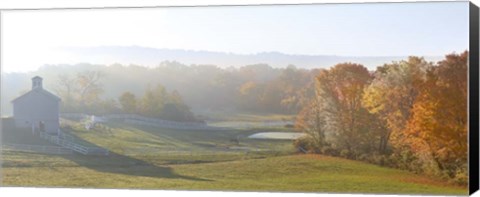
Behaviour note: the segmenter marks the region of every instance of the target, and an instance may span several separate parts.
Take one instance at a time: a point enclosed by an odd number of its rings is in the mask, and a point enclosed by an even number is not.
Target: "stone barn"
[[[44,89],[42,83],[42,78],[38,76],[32,77],[32,89],[28,92],[18,97],[12,101],[13,107],[13,117],[15,124],[16,128],[31,128],[32,132],[35,133],[39,131],[43,131],[52,134],[57,134],[59,130],[59,120],[60,98]]]

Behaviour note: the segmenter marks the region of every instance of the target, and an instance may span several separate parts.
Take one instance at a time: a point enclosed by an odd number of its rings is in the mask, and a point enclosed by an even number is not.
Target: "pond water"
[[[248,137],[248,138],[257,139],[277,139],[288,140],[292,140],[296,139],[305,135],[304,133],[292,132],[262,132],[260,133],[256,133],[249,136]]]

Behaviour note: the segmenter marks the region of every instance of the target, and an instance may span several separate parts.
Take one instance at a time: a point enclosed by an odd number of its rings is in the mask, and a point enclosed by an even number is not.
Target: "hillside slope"
[[[178,130],[136,126],[113,122],[91,130],[86,130],[77,124],[72,124],[70,130],[64,129],[82,143],[103,147],[111,150],[108,157],[76,155],[50,155],[2,151],[2,186],[79,187],[112,188],[167,189],[204,190],[259,191],[363,193],[442,194],[467,195],[467,188],[456,186],[437,179],[415,174],[405,171],[382,167],[366,163],[339,158],[317,155],[293,155],[292,141],[258,140],[242,138],[260,130],[261,129],[214,131],[188,130]],[[239,143],[231,142],[239,135]],[[256,150],[270,148],[267,152]]]
[[[124,162],[110,158],[96,158],[76,156],[48,156],[22,153],[4,152],[3,172],[3,186],[78,187],[115,188],[170,189],[195,190],[263,191],[359,193],[381,193],[426,194],[444,194],[466,195],[467,189],[449,185],[440,181],[399,170],[385,168],[365,163],[330,157],[314,155],[297,155],[213,163],[170,165],[155,165],[139,162]]]

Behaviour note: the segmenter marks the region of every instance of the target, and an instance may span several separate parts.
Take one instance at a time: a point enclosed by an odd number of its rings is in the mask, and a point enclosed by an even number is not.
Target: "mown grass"
[[[290,154],[295,151],[291,141],[285,140],[266,140],[250,139],[246,137],[261,130],[250,130],[182,130],[129,125],[124,123],[116,122],[112,122],[98,127],[92,130],[86,130],[79,124],[70,126],[72,128],[64,131],[72,135],[76,136],[79,142],[85,145],[90,145],[102,147],[108,149],[112,152],[119,154],[151,161],[167,161],[172,163],[199,162],[221,161],[281,155]]]
[[[439,194],[466,195],[467,188],[449,185],[439,180],[399,170],[386,168],[360,162],[324,156],[312,155],[294,155],[222,162],[187,164],[155,164],[119,157],[89,157],[77,155],[59,156],[32,154],[13,152],[3,152],[4,162],[2,167],[3,179],[2,185],[7,186],[79,187],[96,188],[128,188],[161,189],[204,190],[257,191],[323,192],[356,193],[392,193],[415,194]]]
[[[105,188],[174,189],[195,190],[267,191],[313,192],[366,193],[443,194],[466,195],[467,188],[452,185],[440,180],[407,172],[339,158],[315,155],[292,155],[294,150],[291,141],[249,139],[245,137],[257,132],[275,131],[270,128],[255,129],[211,131],[193,130],[179,130],[137,126],[116,122],[111,122],[92,130],[86,131],[81,124],[72,124],[65,131],[75,136],[77,141],[86,145],[107,148],[112,152],[108,157],[75,155],[47,155],[6,151],[2,151],[2,185],[8,186],[72,187]],[[232,139],[240,139],[233,143]],[[248,149],[234,149],[239,147]]]

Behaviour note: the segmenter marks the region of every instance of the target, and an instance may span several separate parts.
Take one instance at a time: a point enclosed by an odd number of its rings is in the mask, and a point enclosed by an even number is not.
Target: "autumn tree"
[[[393,137],[393,145],[400,150],[400,147],[405,146],[406,137],[404,133],[406,123],[411,118],[411,111],[415,101],[420,91],[419,87],[424,81],[427,68],[432,67],[431,63],[426,62],[423,58],[414,57],[410,57],[407,61],[394,62],[378,68],[374,75],[374,79],[370,85],[365,89],[365,93],[363,97],[362,103],[369,112],[377,117],[385,127],[376,127],[380,137],[378,152],[385,153]]]
[[[258,110],[259,108],[259,103],[261,94],[262,95],[263,90],[263,86],[264,85],[258,84],[252,81],[248,81],[243,84],[239,87],[238,93],[237,106],[238,104],[241,109],[254,110]]]
[[[76,79],[75,81],[78,86],[78,99],[80,103],[80,105],[84,107],[88,107],[95,103],[100,101],[100,94],[104,91],[101,83],[100,82],[104,75],[102,72],[98,71],[85,71],[83,72],[77,73]]]
[[[289,65],[286,69],[282,70],[282,72],[276,81],[281,89],[283,94],[280,102],[281,106],[287,113],[296,112],[300,111],[305,104],[307,104],[312,97],[314,91],[308,91],[314,89],[315,80],[312,80],[318,73],[314,70],[299,69],[292,65]]]
[[[57,85],[55,89],[55,90],[57,94],[62,100],[61,105],[62,105],[61,110],[64,111],[72,111],[76,109],[76,105],[77,101],[76,95],[77,89],[76,82],[75,78],[69,76],[65,74],[61,74],[58,76]]]
[[[56,90],[57,94],[62,98],[62,111],[78,111],[85,112],[95,110],[96,105],[99,105],[101,102],[100,96],[103,92],[103,87],[100,82],[105,74],[99,71],[85,71],[77,73],[74,77],[68,75],[62,74],[59,75],[58,78]]]
[[[363,145],[367,145],[364,140],[368,131],[368,122],[365,121],[365,118],[368,114],[361,104],[361,99],[363,95],[363,90],[370,82],[371,76],[367,69],[361,65],[349,63],[335,65],[329,72],[322,72],[317,78],[319,86],[318,88],[321,96],[325,97],[323,101],[328,101],[332,104],[327,107],[332,124],[331,127],[335,137],[337,146],[341,146],[342,147],[350,152],[354,152]]]
[[[250,74],[247,81],[243,83],[238,87],[236,103],[237,107],[242,110],[276,113],[293,114],[298,113],[303,107],[309,103],[314,93],[314,77],[318,74],[318,70],[314,69],[310,70],[296,68],[295,66],[291,65],[284,69],[277,69],[275,70],[267,66],[248,66],[239,70],[240,74]],[[278,76],[274,77],[266,74],[269,72],[278,72]]]
[[[317,138],[320,139],[324,138],[329,141],[333,148],[344,151],[344,156],[350,157],[358,155],[361,151],[367,151],[371,145],[369,137],[369,113],[361,104],[364,89],[370,82],[372,77],[368,70],[362,65],[350,63],[338,64],[328,70],[322,70],[316,78],[316,94],[314,99],[309,107],[315,107],[304,113],[310,114],[310,118],[305,121],[300,121],[298,126],[303,128],[304,132],[311,133],[314,131],[319,134]]]
[[[413,106],[412,113],[412,117],[408,123],[407,133],[411,139],[418,139],[410,145],[419,153],[427,153],[434,162],[436,167],[441,171],[446,173],[450,177],[454,177],[460,171],[466,174],[467,153],[468,149],[467,132],[468,131],[467,112],[468,85],[467,81],[468,69],[467,65],[468,55],[468,51],[461,54],[453,54],[447,55],[445,59],[429,70],[426,81],[421,88],[419,97]]]
[[[310,104],[304,105],[303,109],[299,113],[296,118],[295,124],[295,128],[301,131],[307,135],[306,139],[301,138],[296,141],[296,145],[302,148],[307,149],[313,150],[315,152],[321,152],[322,148],[327,147],[326,132],[326,113],[322,110],[326,107],[321,105],[320,97],[316,96],[311,99]]]

